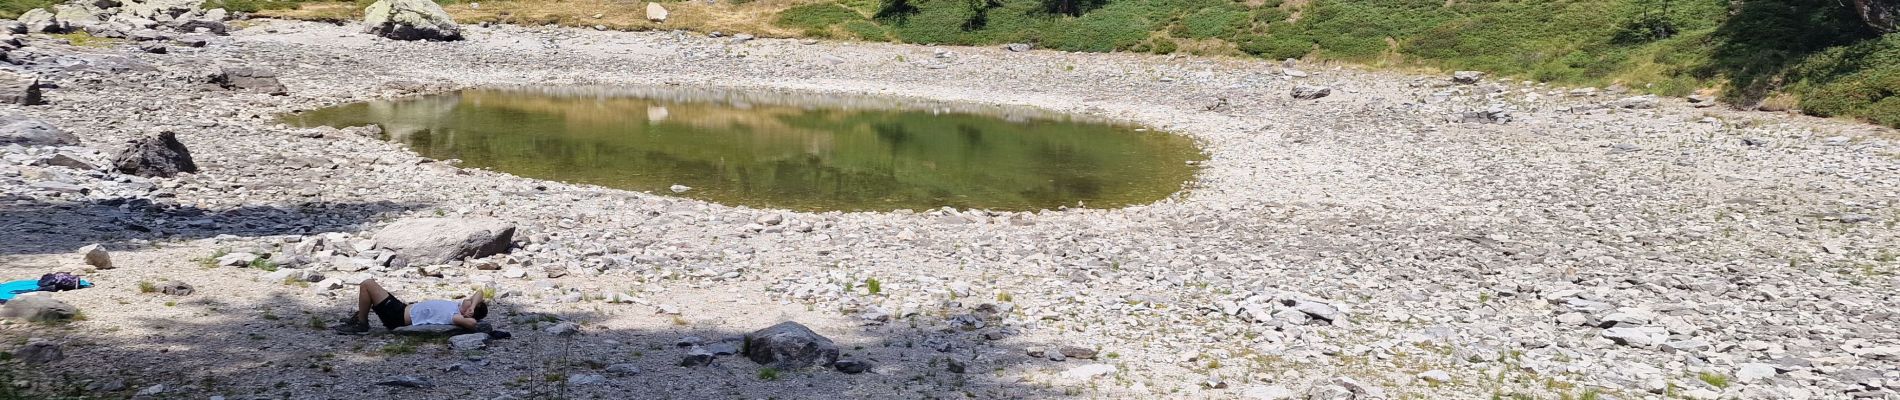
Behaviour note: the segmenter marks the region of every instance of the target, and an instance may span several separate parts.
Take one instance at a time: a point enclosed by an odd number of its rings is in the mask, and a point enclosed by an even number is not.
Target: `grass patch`
[[[149,281],[140,280],[137,284],[137,286],[139,293],[153,293],[159,291],[155,284]]]
[[[0,18],[4,18],[10,20],[18,18],[20,14],[30,10],[38,8],[43,9],[48,9],[53,5],[62,3],[62,1],[52,0],[8,0],[6,1],[0,1]]]
[[[867,278],[865,284],[867,294],[872,295],[877,295],[881,293],[881,282],[875,278]]]
[[[256,269],[273,272],[279,269],[279,265],[265,257],[259,257],[249,262],[249,267]]]
[[[1728,387],[1730,383],[1728,377],[1721,374],[1710,372],[1703,372],[1698,375],[1698,379],[1705,383],[1717,388],[1724,388]]]
[[[51,35],[53,36],[62,39],[74,46],[81,47],[101,48],[110,47],[119,41],[115,39],[97,37],[83,31],[77,31],[73,32]]]

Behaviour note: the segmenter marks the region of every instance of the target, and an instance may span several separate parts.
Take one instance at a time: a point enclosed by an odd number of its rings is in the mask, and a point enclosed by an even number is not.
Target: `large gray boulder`
[[[34,293],[22,295],[0,306],[0,318],[18,319],[28,321],[40,322],[63,321],[72,319],[78,312],[77,308],[54,298],[50,295]]]
[[[80,4],[61,4],[53,6],[55,19],[71,28],[83,28],[104,24],[106,12],[100,9]]]
[[[62,23],[56,18],[55,14],[45,9],[35,8],[24,12],[18,17],[17,21],[25,25],[28,32],[33,33],[59,33],[66,30],[66,24]]]
[[[131,141],[128,147],[115,156],[112,161],[115,169],[122,173],[148,177],[172,177],[179,173],[195,173],[198,169],[189,152],[183,144],[176,139],[176,133],[166,131],[155,135]]]
[[[203,2],[199,0],[126,0],[121,5],[119,13],[123,15],[162,21],[168,21],[183,15],[197,12]]]
[[[439,5],[429,0],[379,0],[366,8],[364,21],[367,32],[395,40],[425,40],[446,41],[461,40],[462,36],[459,27],[453,20]]]
[[[836,362],[839,356],[839,350],[831,340],[816,333],[804,325],[792,321],[788,321],[745,335],[744,353],[752,361],[782,370],[800,369],[817,365],[828,366]]]
[[[373,236],[374,241],[381,247],[392,250],[406,259],[410,265],[428,265],[443,264],[467,258],[481,257],[505,252],[510,248],[515,226],[499,220],[486,218],[419,218],[400,221],[385,228]]]
[[[0,103],[27,105],[35,105],[43,103],[41,90],[44,85],[37,76],[6,70],[0,70]]]
[[[80,142],[77,137],[43,121],[13,116],[0,116],[0,145],[15,144],[26,146],[42,146],[75,145]]]
[[[239,90],[276,95],[287,95],[287,89],[278,79],[274,71],[264,67],[242,66],[227,66],[220,68],[219,72],[211,77],[211,81],[223,88],[233,90]]]

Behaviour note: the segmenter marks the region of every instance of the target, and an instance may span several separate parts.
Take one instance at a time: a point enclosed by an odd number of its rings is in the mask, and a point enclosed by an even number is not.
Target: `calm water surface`
[[[1192,141],[1179,135],[1142,131],[1130,126],[1078,121],[1033,113],[938,106],[897,104],[899,100],[829,98],[652,89],[577,90],[477,90],[400,100],[350,104],[283,117],[286,122],[305,127],[380,125],[390,140],[404,143],[428,158],[462,160],[465,167],[486,168],[525,177],[660,193],[677,184],[693,188],[679,195],[734,205],[807,210],[881,211],[949,206],[968,209],[1033,210],[1082,205],[1097,209],[1155,202],[1180,190],[1195,172],[1188,162],[1203,159]]]

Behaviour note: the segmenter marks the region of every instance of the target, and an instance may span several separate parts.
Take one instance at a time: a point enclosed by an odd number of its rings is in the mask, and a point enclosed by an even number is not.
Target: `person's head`
[[[484,320],[488,313],[488,307],[482,297],[478,296],[472,296],[463,301],[462,308],[471,310],[467,316],[478,320]]]

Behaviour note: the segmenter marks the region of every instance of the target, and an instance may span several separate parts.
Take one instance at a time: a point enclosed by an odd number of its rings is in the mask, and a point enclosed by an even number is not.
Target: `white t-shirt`
[[[453,323],[452,317],[458,314],[460,303],[448,300],[427,300],[409,306],[411,325],[448,325]]]

